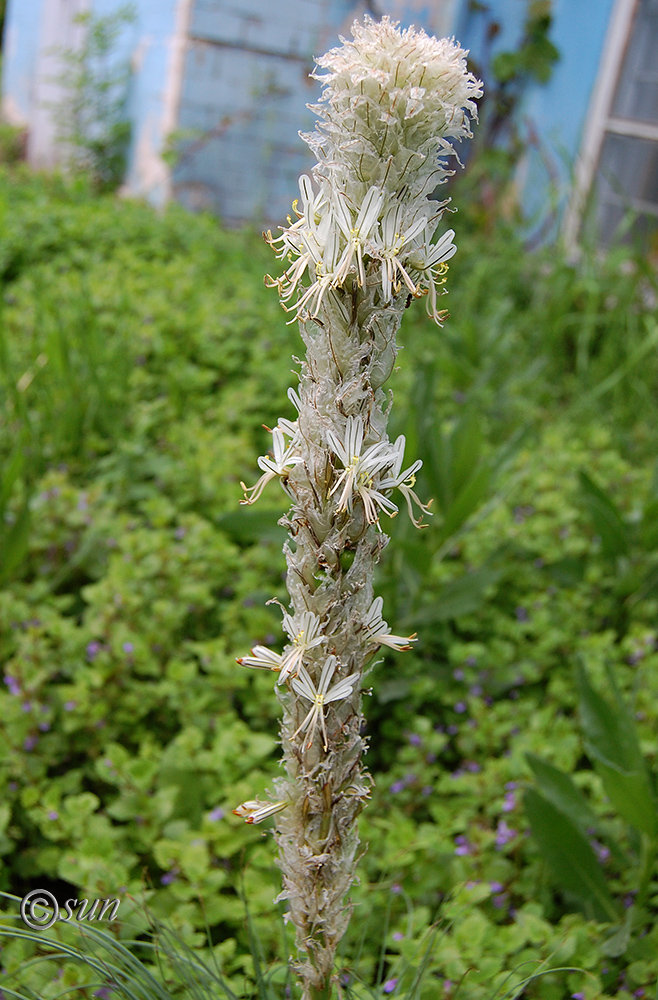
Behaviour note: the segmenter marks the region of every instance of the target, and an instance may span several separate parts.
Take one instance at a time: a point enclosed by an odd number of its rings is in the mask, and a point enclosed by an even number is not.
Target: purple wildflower
[[[38,723],[38,727],[40,731],[45,732],[49,731],[50,727],[50,723],[44,720]]]
[[[110,996],[113,991],[108,987],[99,987],[92,995],[100,1000],[110,1000]]]
[[[529,618],[527,610],[523,607],[520,606],[515,609],[515,614],[518,621],[523,623],[528,622]]]
[[[175,881],[178,873],[178,868],[174,867],[168,872],[162,876],[160,880],[162,885],[166,886],[170,884]]]
[[[425,785],[422,789],[422,795],[424,796],[428,796],[432,794],[433,790],[433,786],[429,785]]]
[[[459,728],[456,724],[452,724],[448,726],[446,731],[448,735],[449,735],[453,736],[458,734],[459,732]]]
[[[226,816],[224,811],[221,807],[217,807],[209,813],[208,818],[213,822],[222,820]]]
[[[609,848],[593,838],[589,842],[600,863],[604,863],[608,861],[611,853]]]
[[[402,932],[397,931],[392,934],[392,937],[395,942],[403,940],[405,936]]]
[[[465,764],[467,770],[471,773],[479,773],[481,770],[481,765],[474,761],[470,761]]]
[[[571,994],[571,1000],[585,1000],[585,994],[582,992],[577,992],[573,994]]]
[[[398,883],[393,883],[391,887],[391,893],[396,894],[396,895],[401,893],[402,891],[402,886]]]
[[[501,882],[495,881],[491,881],[493,882],[489,882],[489,886],[493,893],[500,893],[504,890],[504,886]]]
[[[397,794],[405,789],[405,782],[402,780],[398,780],[391,785],[389,791],[393,794]]]
[[[185,536],[187,532],[185,528],[181,526],[175,529],[174,535],[177,540],[182,540]]]
[[[464,835],[458,835],[454,840],[456,845],[454,853],[459,856],[465,856],[470,854],[472,850],[472,846]]]
[[[28,735],[24,741],[23,746],[26,751],[30,751],[34,749],[37,745],[38,741],[38,737],[34,735]]]
[[[462,668],[456,668],[453,672],[453,676],[455,680],[459,681],[463,681],[465,677],[464,672]]]
[[[477,664],[477,657],[476,657],[472,655],[468,657],[467,656],[466,663],[468,666],[475,667]]]
[[[505,820],[500,820],[498,823],[495,842],[497,849],[501,849],[505,846],[517,835],[517,831],[508,826]]]
[[[73,711],[77,706],[77,702],[74,700],[67,700],[64,704],[65,711]]]
[[[460,700],[455,704],[454,709],[456,713],[462,714],[467,711],[467,705],[464,701]]]
[[[388,980],[384,983],[383,992],[389,994],[393,992],[397,986],[398,980],[397,978],[393,978]]]
[[[33,707],[31,701],[27,701],[22,704],[22,708],[23,712],[27,713],[31,712]]]
[[[15,696],[19,696],[21,692],[20,686],[18,680],[14,677],[10,675],[5,675],[4,682],[7,686],[11,695]]]
[[[483,693],[483,687],[479,684],[474,684],[470,689],[470,694],[475,697],[480,697]]]
[[[411,733],[408,737],[409,743],[414,746],[420,746],[422,743],[422,737],[415,733]]]
[[[507,905],[509,898],[508,894],[503,892],[496,894],[492,897],[492,903],[495,908],[500,910],[504,909]]]
[[[92,641],[87,645],[86,650],[86,654],[89,661],[93,661],[101,649],[101,643],[97,641]]]
[[[427,763],[431,764],[436,762],[437,758],[436,754],[432,752],[431,752],[426,755],[425,759]]]
[[[510,791],[505,794],[502,807],[502,811],[507,813],[511,812],[515,809],[516,805],[516,796],[514,791]]]
[[[127,654],[132,654],[134,651],[134,644],[131,642],[124,642],[122,647],[123,651]]]
[[[53,821],[58,819],[59,815],[57,811],[53,810],[51,810],[48,814],[48,819]]]

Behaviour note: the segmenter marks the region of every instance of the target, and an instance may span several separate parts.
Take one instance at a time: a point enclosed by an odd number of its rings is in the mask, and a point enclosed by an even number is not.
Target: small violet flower
[[[21,693],[21,689],[19,683],[16,678],[10,675],[5,675],[4,682],[7,686],[11,695],[15,696],[19,696]]]
[[[498,850],[500,850],[510,842],[517,835],[517,831],[508,826],[505,820],[500,820],[497,827],[495,843]]]

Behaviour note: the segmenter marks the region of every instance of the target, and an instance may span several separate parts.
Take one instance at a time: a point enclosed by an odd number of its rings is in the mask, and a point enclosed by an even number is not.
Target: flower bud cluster
[[[301,135],[317,157],[312,179],[305,175],[300,178],[301,205],[293,204],[296,217],[277,239],[267,234],[280,259],[288,260],[291,265],[280,278],[268,280],[278,287],[283,307],[294,312],[293,319],[317,316],[325,296],[352,277],[362,288],[372,279],[380,285],[379,299],[385,305],[400,295],[427,296],[428,313],[440,325],[444,315],[436,306],[449,260],[456,250],[451,229],[434,241],[436,229],[447,203],[429,200],[429,196],[451,173],[441,155],[455,155],[451,140],[470,136],[470,121],[476,114],[474,99],[481,96],[481,84],[466,70],[466,53],[453,40],[438,40],[412,28],[401,31],[387,16],[378,24],[369,18],[353,27],[354,41],[346,41],[316,61],[326,74],[313,74],[325,87],[319,103],[310,107],[319,117],[315,131]]]

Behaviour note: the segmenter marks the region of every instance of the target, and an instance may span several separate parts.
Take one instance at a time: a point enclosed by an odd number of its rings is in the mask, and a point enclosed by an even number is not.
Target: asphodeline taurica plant
[[[373,594],[373,570],[388,539],[380,522],[396,515],[401,498],[418,528],[430,511],[413,490],[420,460],[406,465],[404,436],[392,442],[386,434],[390,399],[383,389],[396,361],[396,336],[403,312],[412,299],[425,297],[429,314],[440,326],[446,314],[438,308],[449,260],[456,251],[453,230],[442,231],[440,221],[448,204],[431,196],[451,173],[444,157],[455,155],[451,141],[468,137],[481,85],[466,68],[466,54],[454,41],[436,38],[386,19],[353,24],[353,37],[317,60],[323,90],[318,104],[311,107],[319,119],[315,131],[303,136],[317,160],[310,176],[300,177],[300,200],[292,204],[296,218],[277,237],[265,236],[287,268],[279,278],[267,278],[299,328],[306,349],[297,388],[288,391],[298,419],[281,418],[272,430],[272,453],[259,459],[261,478],[245,492],[244,504],[254,503],[271,480],[278,480],[292,502],[284,521],[290,536],[284,548],[291,609],[283,611],[283,627],[289,640],[282,653],[257,644],[240,664],[275,672],[275,690],[282,707],[281,737],[284,773],[275,779],[271,801],[246,801],[234,811],[252,824],[274,815],[284,891],[302,958],[296,963],[306,998],[328,998],[332,993],[334,954],[351,916],[347,893],[354,880],[358,845],[357,818],[369,796],[370,778],[363,764],[362,679],[380,646],[405,651],[416,638],[394,635],[384,619],[382,599]]]

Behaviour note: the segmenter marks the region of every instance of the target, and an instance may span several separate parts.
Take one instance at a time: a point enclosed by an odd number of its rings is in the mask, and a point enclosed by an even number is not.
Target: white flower
[[[363,623],[369,638],[374,644],[387,646],[399,651],[412,649],[409,643],[417,641],[416,634],[406,637],[391,634],[391,630],[382,617],[383,597],[376,597],[372,604]]]
[[[294,441],[286,447],[284,433],[280,427],[276,427],[272,430],[273,442],[273,458],[262,456],[258,458],[258,464],[264,473],[253,487],[247,488],[244,483],[240,483],[245,493],[245,498],[239,502],[242,504],[252,504],[259,498],[265,486],[272,478],[280,477],[283,481],[287,478],[291,467],[302,461],[302,457],[296,453]]]
[[[268,231],[266,241],[274,248],[279,244],[277,255],[279,259],[286,258],[291,261],[291,265],[280,278],[266,277],[266,285],[278,287],[282,305],[290,312],[286,304],[292,297],[307,271],[311,279],[311,284],[291,308],[295,313],[291,323],[305,312],[316,313],[326,292],[333,284],[335,259],[338,251],[337,240],[338,232],[327,196],[322,190],[314,194],[310,178],[303,174],[298,181],[304,210],[300,213],[296,210],[297,200],[292,204],[299,220],[282,230],[282,235],[274,240]]]
[[[429,292],[427,310],[429,314],[439,326],[445,315],[436,310],[437,286],[443,285],[448,268],[446,263],[456,252],[457,248],[452,242],[455,234],[453,230],[449,230],[434,244],[427,244],[414,250],[408,258],[408,265],[413,271],[418,273],[420,287],[425,284],[425,291]]]
[[[396,455],[389,441],[380,441],[368,447],[362,452],[364,432],[363,419],[359,416],[349,416],[347,420],[343,441],[330,429],[327,433],[331,446],[345,468],[330,491],[331,496],[342,487],[342,491],[338,502],[337,510],[352,513],[354,496],[360,496],[368,523],[378,523],[377,507],[393,515],[397,512],[397,507],[381,491],[374,486],[374,477],[387,467],[395,463]]]
[[[305,654],[322,643],[326,637],[321,632],[321,623],[319,618],[310,611],[305,611],[294,619],[285,612],[283,616],[283,626],[292,641],[292,647],[281,657],[281,669],[278,679],[278,683],[283,683],[291,676],[295,676],[300,668]]]
[[[282,656],[266,647],[261,645],[255,645],[251,650],[251,655],[236,659],[240,665],[255,668],[278,671],[281,670]]]
[[[242,818],[249,824],[256,824],[287,807],[288,803],[285,801],[279,801],[272,803],[263,803],[258,800],[250,800],[243,803],[233,810],[234,814]]]
[[[408,245],[427,229],[428,221],[424,215],[419,216],[404,230],[402,224],[403,206],[395,203],[385,214],[381,227],[381,238],[372,246],[372,256],[381,261],[382,285],[382,292],[385,303],[390,301],[392,290],[396,295],[400,290],[402,281],[414,296],[421,294],[402,263],[401,257],[403,249],[408,254]]]
[[[426,505],[419,500],[412,488],[415,484],[416,474],[422,466],[422,460],[417,460],[408,468],[402,472],[400,471],[404,457],[405,441],[404,435],[399,435],[393,447],[395,457],[390,475],[380,483],[380,489],[387,490],[398,488],[406,499],[409,515],[414,525],[419,528],[427,526],[421,523],[421,517],[417,520],[413,517],[412,500],[416,503],[422,512],[432,516],[429,506],[431,501]]]
[[[301,724],[290,739],[294,739],[301,731],[308,732],[307,749],[311,747],[319,719],[323,738],[323,745],[326,752],[328,744],[324,715],[324,706],[329,703],[345,699],[351,695],[354,687],[360,676],[356,673],[336,682],[330,689],[329,684],[336,671],[337,661],[335,656],[331,656],[325,661],[317,689],[305,668],[300,665],[298,676],[292,680],[292,688],[299,695],[312,703],[312,707]]]
[[[356,271],[358,282],[362,288],[365,284],[365,271],[363,259],[363,250],[377,223],[381,207],[384,200],[384,191],[373,185],[367,192],[353,222],[354,209],[346,203],[346,196],[340,192],[335,197],[333,207],[338,224],[346,241],[346,245],[335,271],[333,281],[334,286],[341,286],[350,272]],[[352,264],[356,256],[356,265]]]

